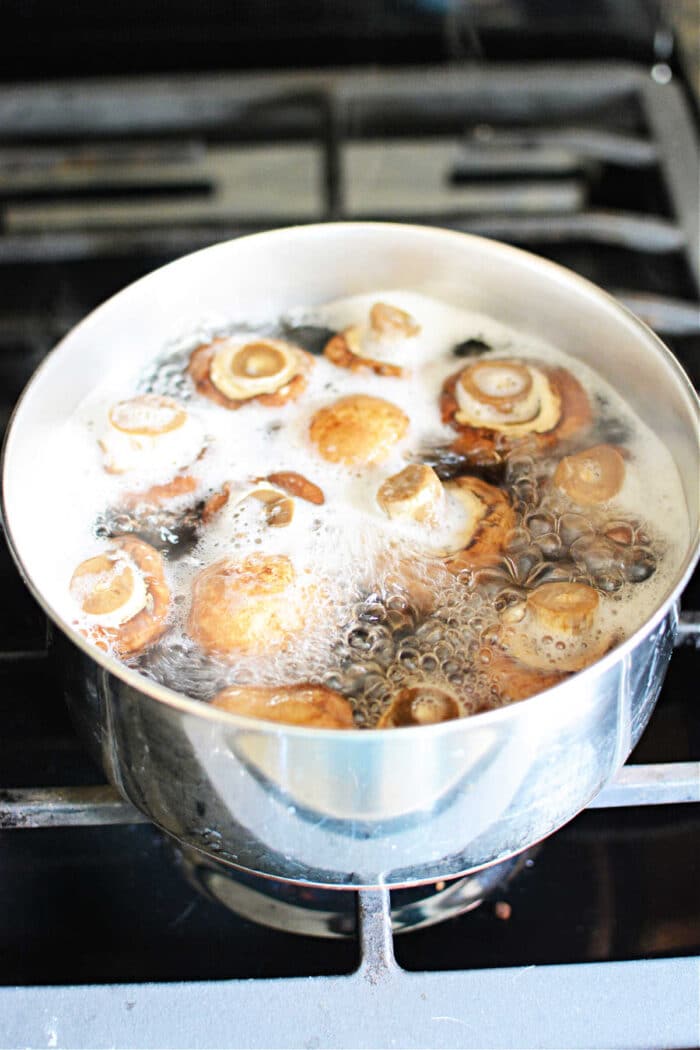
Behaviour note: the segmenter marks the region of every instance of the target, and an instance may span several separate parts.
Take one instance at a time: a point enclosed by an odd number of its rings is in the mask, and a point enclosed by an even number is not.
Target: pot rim
[[[271,240],[292,235],[314,237],[327,230],[401,230],[431,240],[459,240],[488,246],[489,251],[525,260],[558,281],[573,284],[597,304],[623,315],[650,347],[661,356],[684,388],[694,406],[700,433],[700,399],[682,366],[656,333],[612,296],[587,279],[556,263],[494,239],[444,228],[392,222],[329,222],[282,227],[220,242],[180,257],[125,286],[94,309],[67,333],[45,357],[30,378],[15,405],[7,425],[0,455],[0,473],[2,480],[0,511],[9,550],[25,584],[45,614],[90,659],[142,695],[186,714],[231,728],[252,729],[276,735],[299,736],[321,741],[341,738],[353,741],[388,740],[385,732],[375,734],[365,729],[321,729],[275,723],[227,712],[153,681],[91,644],[49,604],[23,564],[14,540],[6,499],[5,478],[9,453],[17,418],[26,399],[50,361],[79,328],[90,322],[120,296],[150,279],[153,275],[187,263],[193,257],[226,249],[231,245],[263,238]],[[667,614],[688,582],[700,556],[700,521],[675,581],[658,607],[632,635],[596,662],[573,676],[580,690],[630,654]],[[424,726],[399,727],[399,739],[414,739],[418,733],[431,738],[464,731],[470,723],[481,728],[515,716],[512,712],[521,708],[520,702],[447,722]],[[570,678],[527,699],[524,704],[542,706],[559,701],[570,687]]]

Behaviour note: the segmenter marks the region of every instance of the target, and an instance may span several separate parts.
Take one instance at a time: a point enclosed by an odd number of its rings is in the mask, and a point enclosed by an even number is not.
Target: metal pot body
[[[656,701],[672,649],[677,597],[697,558],[698,502],[698,402],[680,367],[651,332],[590,284],[560,268],[503,245],[442,231],[390,225],[348,224],[278,231],[209,248],[152,274],[105,304],[69,335],[39,370],[18,407],[7,439],[4,468],[4,513],[12,551],[30,588],[61,629],[56,638],[69,706],[114,784],[147,816],[182,841],[224,862],[265,875],[328,886],[405,885],[474,870],[517,853],[558,828],[588,803],[622,764],[643,731]],[[672,589],[644,627],[597,664],[544,694],[510,707],[438,726],[382,732],[302,730],[228,715],[157,686],[91,648],[56,613],[42,582],[41,553],[32,520],[37,501],[24,481],[32,470],[33,486],[41,483],[36,443],[68,414],[117,355],[146,360],[206,319],[274,315],[289,307],[392,286],[412,288],[488,313],[579,356],[617,387],[666,443],[678,466],[686,495],[691,541]]]

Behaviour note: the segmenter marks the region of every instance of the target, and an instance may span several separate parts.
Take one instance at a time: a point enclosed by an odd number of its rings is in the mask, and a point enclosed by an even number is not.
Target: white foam
[[[610,512],[647,521],[660,568],[646,582],[627,587],[610,602],[612,619],[628,634],[649,615],[668,586],[688,545],[688,528],[681,483],[669,451],[614,391],[586,366],[550,346],[519,335],[492,319],[402,290],[383,290],[310,311],[300,308],[286,318],[292,323],[320,324],[336,330],[366,322],[370,306],[379,299],[407,311],[422,326],[418,336],[392,342],[391,358],[409,371],[403,378],[377,376],[369,371],[348,372],[317,356],[300,400],[272,409],[254,402],[232,412],[197,395],[172,365],[162,371],[169,379],[155,392],[184,395],[188,408],[206,436],[207,452],[189,470],[198,480],[197,499],[230,482],[244,490],[274,471],[297,471],[322,489],[326,500],[321,507],[296,498],[293,523],[287,528],[268,528],[250,507],[233,519],[233,503],[213,520],[190,555],[166,562],[166,577],[176,599],[172,615],[172,647],[174,669],[190,665],[179,680],[182,690],[197,696],[209,696],[215,680],[284,681],[286,676],[332,678],[337,672],[338,648],[333,633],[370,589],[381,589],[387,546],[398,538],[412,557],[420,545],[420,527],[388,519],[376,502],[377,489],[387,477],[403,469],[409,457],[425,447],[449,444],[455,432],[439,420],[438,401],[443,381],[466,364],[451,353],[456,344],[479,337],[494,348],[493,356],[522,357],[569,368],[592,397],[604,396],[608,414],[628,426],[630,453],[625,483]],[[243,659],[211,675],[192,675],[192,647],[183,634],[193,576],[204,566],[226,554],[236,558],[262,551],[290,556],[296,568],[329,594],[334,611],[327,630],[304,640],[298,651],[270,655],[263,660]],[[139,377],[112,375],[90,394],[56,437],[55,456],[56,494],[63,509],[55,548],[60,554],[45,585],[47,596],[69,621],[73,611],[67,586],[76,565],[109,544],[96,542],[93,528],[96,516],[134,490],[133,480],[106,475],[97,443],[108,408],[138,391]],[[381,464],[361,470],[328,463],[317,454],[309,439],[309,422],[316,411],[339,397],[354,393],[370,394],[395,403],[410,417],[410,429]],[[464,587],[446,576],[440,593],[446,602],[463,603]],[[201,331],[182,338],[179,350],[193,349],[203,339]],[[169,481],[172,471],[159,477],[157,466],[147,477],[150,484]],[[475,639],[478,632],[464,623],[461,629]]]

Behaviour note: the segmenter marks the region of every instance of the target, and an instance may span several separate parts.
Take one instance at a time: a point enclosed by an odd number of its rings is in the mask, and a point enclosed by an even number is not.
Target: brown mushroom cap
[[[175,500],[191,495],[197,490],[198,482],[193,476],[180,474],[166,484],[156,484],[141,492],[132,492],[125,494],[121,502],[122,506],[127,509],[133,509],[140,506],[156,508]]]
[[[393,447],[405,434],[409,425],[408,417],[395,405],[385,400],[367,395],[358,394],[346,396],[319,410],[312,419],[310,426],[310,436],[320,455],[329,462],[342,463],[349,466],[378,463],[385,459]]]
[[[625,477],[625,464],[621,453],[611,445],[601,444],[563,458],[559,463],[554,475],[554,483],[561,489],[576,503],[582,505],[592,505],[606,502],[616,496],[622,487]]]
[[[308,588],[299,584],[292,563],[285,555],[250,555],[241,561],[224,558],[210,565],[200,572],[194,581],[188,627],[188,633],[205,651],[222,655],[243,652],[263,652],[272,647],[285,646],[293,635],[302,629],[308,617]]]
[[[232,713],[278,723],[326,729],[349,729],[354,727],[352,707],[349,701],[339,693],[325,686],[304,683],[295,685],[274,687],[252,686],[230,686],[219,693],[212,702],[213,706]]]

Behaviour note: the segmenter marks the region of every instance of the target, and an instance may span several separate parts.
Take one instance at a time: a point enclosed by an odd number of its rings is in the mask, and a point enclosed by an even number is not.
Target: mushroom
[[[580,383],[567,370],[538,364],[528,359],[503,359],[490,357],[486,360],[479,359],[445,380],[441,397],[442,420],[451,424],[459,435],[452,446],[453,451],[475,464],[490,465],[499,462],[517,444],[528,439],[540,448],[546,448],[586,427],[591,421],[590,402]]]
[[[213,493],[206,502],[202,511],[202,523],[209,524],[226,504],[236,508],[249,500],[254,500],[261,506],[266,524],[271,527],[284,527],[290,525],[294,516],[294,500],[278,488],[261,481],[252,487],[236,490],[231,483],[225,483],[220,491]]]
[[[70,584],[70,594],[79,610],[78,625],[85,636],[103,648],[113,647],[121,657],[132,656],[142,651],[165,632],[170,599],[169,590],[165,581],[162,556],[154,548],[136,537],[126,536],[113,539],[106,551],[83,562],[75,569]]]
[[[320,488],[304,476],[296,472],[286,471],[270,473],[266,480],[273,485],[282,489],[290,495],[297,497],[316,505],[323,505],[325,501],[324,493]]]
[[[407,518],[419,522],[434,522],[444,501],[442,484],[432,467],[418,464],[411,464],[398,473],[387,478],[380,487],[377,494],[377,501],[384,512],[391,518]]]
[[[400,365],[381,359],[384,354],[393,352],[399,342],[412,338],[420,333],[420,327],[408,313],[387,303],[377,302],[371,308],[369,315],[369,326],[359,325],[352,326],[332,336],[324,348],[324,356],[337,366],[353,371],[370,370],[381,376],[402,377],[406,370]]]
[[[499,650],[490,650],[489,661],[484,669],[501,700],[505,702],[514,702],[526,699],[553,686],[566,679],[566,673],[529,667]]]
[[[310,438],[321,456],[327,461],[352,466],[378,463],[385,459],[393,447],[405,434],[409,425],[408,417],[397,406],[380,398],[359,394],[344,397],[321,409],[313,416],[310,426]]]
[[[370,330],[375,337],[382,339],[395,339],[412,338],[420,333],[421,328],[409,313],[395,306],[382,302],[375,302],[371,308],[369,316],[370,322]]]
[[[414,726],[422,726],[458,719],[463,714],[459,703],[454,696],[438,688],[427,686],[403,688],[395,697],[387,710],[383,713],[377,725],[380,729]]]
[[[231,713],[278,723],[325,729],[351,729],[354,725],[352,706],[348,700],[341,694],[324,686],[306,683],[296,685],[274,686],[231,686],[221,691],[212,701],[213,706]]]
[[[516,516],[507,494],[502,490],[475,477],[463,476],[443,485],[445,492],[459,500],[467,515],[465,528],[456,545],[444,552],[446,568],[456,575],[465,569],[491,565],[500,560],[510,533],[516,522]]]
[[[313,363],[312,356],[299,348],[279,340],[260,338],[243,341],[238,338],[221,338],[196,349],[190,357],[188,371],[198,391],[209,399],[230,409],[236,409],[247,403],[255,401],[268,406],[280,406],[299,396],[306,387],[306,373]]]
[[[606,502],[616,496],[622,487],[625,477],[625,466],[623,455],[612,445],[600,444],[561,459],[554,474],[554,484],[561,489],[577,504],[587,506]]]
[[[204,445],[204,431],[202,425],[173,398],[152,394],[144,394],[116,403],[109,411],[106,425],[98,441],[103,453],[105,470],[109,473],[120,474],[135,471],[151,472],[161,469],[171,475],[188,466],[200,455]]]
[[[284,648],[294,635],[300,632],[309,618],[309,608],[315,607],[310,601],[310,588],[299,580],[292,563],[286,556],[259,554],[240,560],[224,558],[208,566],[194,580],[187,632],[204,651],[223,656],[242,653],[262,654],[272,648]]]
[[[543,583],[528,594],[524,609],[509,608],[508,621],[500,629],[500,641],[507,652],[528,666],[547,671],[575,672],[596,661],[616,643],[616,637],[609,635],[601,635],[596,624],[599,601],[598,591],[586,584],[569,582]],[[517,623],[515,612],[523,614]]]

